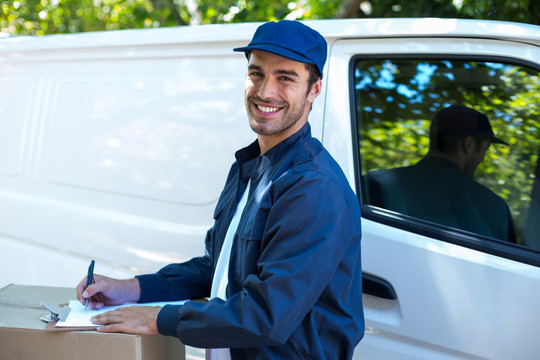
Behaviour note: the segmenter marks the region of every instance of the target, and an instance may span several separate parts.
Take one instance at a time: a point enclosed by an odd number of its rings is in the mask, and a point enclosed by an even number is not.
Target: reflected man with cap
[[[245,53],[249,65],[245,85],[245,103],[250,127],[256,134],[257,140],[237,153],[214,213],[214,226],[206,233],[206,254],[183,263],[168,265],[155,274],[143,275],[127,280],[117,280],[95,275],[97,282],[85,289],[85,278],[77,288],[78,298],[82,301],[89,297],[91,308],[131,301],[145,302],[210,297],[208,302],[191,301],[182,306],[168,305],[162,308],[134,307],[107,313],[94,319],[95,323],[106,325],[98,330],[170,335],[177,337],[185,344],[207,349],[207,359],[350,359],[364,331],[360,245],[361,233],[359,203],[341,169],[319,141],[312,137],[308,117],[313,102],[321,92],[323,69],[327,54],[327,43],[319,33],[297,21],[280,21],[261,24],[249,45],[233,50]]]
[[[486,187],[473,180],[474,173],[478,165],[482,162],[491,143],[509,145],[495,136],[486,115],[463,105],[454,105],[443,109],[434,116],[430,126],[430,142],[428,154],[413,166],[371,172],[366,175],[371,204],[408,215],[498,239],[515,243],[516,239],[511,214],[508,206],[502,198]]]
[[[492,128],[486,115],[475,110],[462,105],[454,105],[441,110],[437,113],[431,123],[430,130],[430,145],[428,157],[441,157],[449,159],[456,164],[464,175],[472,179],[477,166],[482,162],[489,147],[492,143],[508,145],[506,142],[494,136]]]

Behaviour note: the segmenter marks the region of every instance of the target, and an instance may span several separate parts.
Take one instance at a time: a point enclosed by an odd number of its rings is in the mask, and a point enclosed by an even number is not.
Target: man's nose
[[[277,84],[271,79],[264,79],[264,81],[262,82],[258,92],[258,96],[262,99],[271,99],[275,97],[275,95],[277,88]]]

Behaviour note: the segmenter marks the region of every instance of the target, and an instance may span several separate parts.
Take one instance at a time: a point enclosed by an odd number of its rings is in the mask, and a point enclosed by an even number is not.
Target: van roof
[[[522,42],[540,46],[540,27],[528,24],[499,21],[462,19],[422,18],[391,18],[387,19],[350,19],[328,20],[308,20],[303,22],[316,29],[327,38],[329,43],[336,39],[351,38],[372,38],[453,37],[499,39]],[[249,23],[201,25],[146,29],[107,31],[41,36],[20,36],[0,38],[0,52],[17,50],[22,51],[26,50],[67,49],[102,46],[152,45],[198,43],[213,43],[222,41],[247,42],[261,22]]]

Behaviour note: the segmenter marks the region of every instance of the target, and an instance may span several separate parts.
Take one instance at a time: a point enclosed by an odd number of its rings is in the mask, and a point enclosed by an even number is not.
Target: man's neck
[[[465,173],[466,165],[465,167],[466,162],[464,157],[461,153],[457,152],[454,154],[449,154],[438,151],[430,151],[427,155],[427,157],[437,157],[446,159],[451,161],[456,164],[460,172],[464,175],[468,177],[472,177]]]
[[[277,145],[291,136],[297,133],[307,122],[307,118],[304,120],[300,120],[293,124],[292,126],[277,134],[271,135],[265,135],[257,134],[258,143],[261,150],[261,155],[267,152]]]

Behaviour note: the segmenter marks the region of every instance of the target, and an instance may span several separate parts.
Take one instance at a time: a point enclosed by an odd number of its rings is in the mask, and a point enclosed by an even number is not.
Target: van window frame
[[[454,228],[430,222],[403,214],[376,207],[363,203],[361,177],[362,173],[358,131],[359,129],[356,108],[355,83],[355,65],[358,61],[367,60],[437,60],[460,61],[492,62],[525,67],[540,72],[540,65],[529,61],[505,56],[482,55],[474,54],[469,55],[451,54],[417,53],[408,55],[387,53],[361,54],[351,57],[349,64],[349,97],[351,126],[353,139],[353,154],[356,192],[361,206],[361,213],[363,218],[396,228],[437,240],[453,244],[530,265],[540,267],[540,251],[526,246],[510,243]]]

